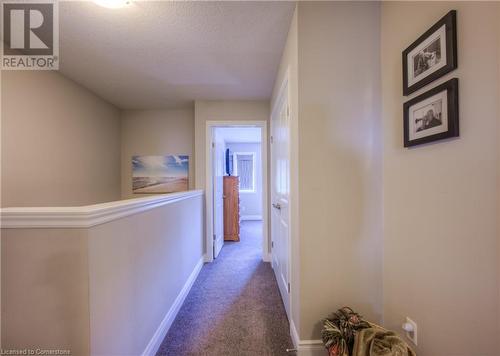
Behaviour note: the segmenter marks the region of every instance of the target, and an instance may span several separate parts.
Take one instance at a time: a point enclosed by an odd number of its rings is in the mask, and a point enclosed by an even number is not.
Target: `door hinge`
[[[289,117],[289,113],[290,109],[289,111],[289,106],[287,106],[287,117]]]
[[[289,282],[287,286],[288,290],[288,293],[290,293],[290,284]]]
[[[215,148],[215,144],[216,143],[212,142],[212,148]]]
[[[271,244],[271,248],[274,248],[274,241],[272,241]]]
[[[270,136],[270,143],[273,144],[274,138],[273,140],[273,136]]]
[[[216,238],[216,234],[213,234],[213,239],[214,241],[218,238]]]

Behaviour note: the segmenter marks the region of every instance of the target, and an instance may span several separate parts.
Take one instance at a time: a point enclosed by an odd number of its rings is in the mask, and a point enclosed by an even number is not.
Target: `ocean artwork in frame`
[[[188,175],[189,171],[189,155],[151,155],[149,156],[145,155],[141,156],[137,155],[132,157],[132,192],[135,194],[158,194],[188,191],[189,181]]]

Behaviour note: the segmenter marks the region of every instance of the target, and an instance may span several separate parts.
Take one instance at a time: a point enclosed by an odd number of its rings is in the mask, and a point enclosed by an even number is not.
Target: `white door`
[[[213,131],[213,143],[212,147],[213,157],[213,202],[214,205],[213,210],[213,236],[214,240],[213,247],[213,255],[215,259],[217,257],[224,244],[223,217],[223,191],[224,159],[225,154],[224,150],[225,146],[224,142],[218,134],[215,128]]]
[[[290,212],[289,201],[289,188],[290,166],[289,162],[290,130],[288,103],[288,94],[287,85],[281,90],[281,95],[273,111],[271,119],[271,199],[272,206],[271,213],[272,265],[278,282],[279,288],[285,307],[288,316],[290,319],[290,308],[289,262],[290,258],[289,217]]]

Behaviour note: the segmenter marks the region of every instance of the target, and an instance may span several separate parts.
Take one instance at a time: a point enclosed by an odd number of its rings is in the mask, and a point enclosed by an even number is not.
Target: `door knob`
[[[272,206],[277,209],[280,210],[281,210],[281,205],[278,203],[273,203]]]

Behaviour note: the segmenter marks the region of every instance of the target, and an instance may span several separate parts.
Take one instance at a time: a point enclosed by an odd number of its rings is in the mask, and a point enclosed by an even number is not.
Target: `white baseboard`
[[[311,340],[301,340],[301,343],[308,342],[306,341],[314,342],[310,344],[302,344],[299,345],[297,355],[300,356],[324,356],[328,355],[328,351],[325,348],[321,341]]]
[[[297,356],[324,356],[328,354],[321,340],[300,340],[299,336],[295,326],[292,319],[290,325],[290,332],[291,336],[294,346],[297,350]]]
[[[181,290],[153,336],[141,356],[155,356],[161,344],[173,322],[198,275],[204,263],[204,256],[198,262]]]
[[[263,261],[266,262],[271,262],[271,254],[269,253],[264,253],[263,256]]]
[[[244,221],[257,220],[263,220],[261,215],[241,215],[240,217],[240,221]]]
[[[300,339],[294,323],[292,318],[290,321],[290,333],[294,347],[297,348],[298,348],[300,341]]]

